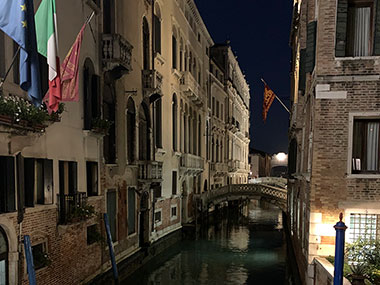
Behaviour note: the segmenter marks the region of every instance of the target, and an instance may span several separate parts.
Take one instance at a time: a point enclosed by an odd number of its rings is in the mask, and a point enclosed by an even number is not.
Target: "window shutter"
[[[84,129],[87,130],[91,129],[91,81],[90,77],[91,77],[88,67],[85,66],[83,70],[83,82],[84,100],[83,104],[84,110]]]
[[[300,60],[299,77],[299,90],[304,91],[305,91],[306,77],[305,67],[306,59],[306,49],[301,49],[300,52]]]
[[[18,153],[16,157],[17,165],[17,190],[18,217],[17,219],[19,224],[23,221],[24,215],[25,202],[24,173],[24,159],[21,154],[22,153]]]
[[[336,35],[336,39],[335,56],[338,57],[342,57],[346,56],[346,37],[347,27],[348,5],[348,1],[346,0],[338,0],[337,13]]]
[[[307,73],[312,72],[314,68],[315,64],[316,43],[316,33],[317,21],[312,21],[314,22],[310,22],[307,26],[307,42],[306,53],[305,72]]]
[[[30,207],[34,207],[34,189],[35,184],[34,180],[35,174],[35,160],[32,158],[25,158],[24,161],[24,172],[25,192],[25,206]]]
[[[16,210],[15,203],[15,174],[14,176],[15,168],[14,157],[6,157],[6,161],[7,169],[6,168],[7,175],[6,173],[7,179],[7,210],[8,212],[12,212]]]
[[[375,3],[376,11],[375,26],[374,45],[374,50],[373,54],[377,56],[380,55],[380,1],[378,0],[376,0]]]
[[[100,91],[99,93],[100,87],[100,77],[97,75],[92,75],[91,82],[92,86],[91,103],[92,111],[91,109],[92,115],[92,119],[96,119],[94,118],[100,117]],[[91,126],[92,124],[92,120],[91,121]]]

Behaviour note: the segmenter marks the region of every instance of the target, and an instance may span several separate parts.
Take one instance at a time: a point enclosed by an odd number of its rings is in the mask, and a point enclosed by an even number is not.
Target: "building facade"
[[[348,227],[346,234],[346,241],[351,242],[362,236],[373,238],[378,238],[379,229],[378,222],[380,207],[378,202],[380,198],[379,186],[378,141],[379,114],[377,106],[380,100],[378,82],[380,25],[378,20],[379,6],[377,1],[350,1],[304,0],[294,2],[293,18],[290,42],[293,49],[292,64],[292,108],[289,133],[289,163],[288,204],[291,233],[302,279],[308,284],[312,284],[313,269],[310,265],[314,256],[326,256],[334,254],[335,231],[333,226],[339,219],[340,212],[344,213],[344,221]]]
[[[194,204],[197,194],[231,183],[246,183],[248,178],[249,110],[249,89],[229,44],[215,45],[202,20],[193,0],[131,0],[121,1],[69,0],[64,3],[56,0],[60,59],[65,57],[83,24],[93,11],[94,16],[84,32],[79,63],[79,102],[64,102],[64,111],[56,118],[50,118],[39,127],[14,120],[7,122],[0,104],[0,166],[7,175],[0,178],[0,284],[27,283],[26,264],[22,242],[24,234],[31,237],[38,284],[75,284],[87,282],[110,269],[109,255],[105,242],[103,214],[107,212],[116,260],[120,262],[194,221],[196,214]],[[18,46],[6,35],[0,32],[0,77],[3,78]],[[3,98],[16,101],[27,96],[18,86],[18,68],[16,63],[3,86]],[[47,92],[46,58],[40,57],[43,92]],[[41,0],[35,0],[36,11]],[[219,104],[213,105],[213,98],[217,98]]]

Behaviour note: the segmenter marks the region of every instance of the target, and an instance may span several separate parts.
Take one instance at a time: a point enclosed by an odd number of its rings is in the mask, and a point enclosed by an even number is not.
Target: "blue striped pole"
[[[334,285],[342,285],[343,283],[343,273],[344,259],[345,237],[345,231],[347,228],[344,222],[342,221],[343,217],[343,213],[339,213],[341,214],[339,216],[340,220],[334,227],[336,231],[335,253],[334,270]]]
[[[25,235],[24,238],[24,246],[26,259],[27,265],[27,271],[30,285],[36,285],[36,279],[34,266],[33,257],[30,239],[29,235]]]
[[[112,238],[110,230],[109,222],[107,213],[104,213],[104,220],[107,237],[108,246],[109,248],[109,252],[111,260],[113,271],[114,279],[117,280],[118,280],[118,272],[116,263],[115,258],[113,246],[112,242]]]

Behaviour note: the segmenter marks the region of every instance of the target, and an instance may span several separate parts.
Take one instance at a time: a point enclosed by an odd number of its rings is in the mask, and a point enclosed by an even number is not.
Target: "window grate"
[[[350,215],[350,238],[351,242],[356,241],[360,237],[366,239],[374,240],[375,239],[379,239],[380,235],[380,215],[372,214],[364,214],[356,213]]]

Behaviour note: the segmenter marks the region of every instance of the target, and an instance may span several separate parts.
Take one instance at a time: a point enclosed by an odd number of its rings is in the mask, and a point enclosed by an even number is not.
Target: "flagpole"
[[[274,94],[276,99],[277,99],[287,112],[290,114],[290,112],[288,108],[286,106],[281,100],[278,96],[277,98],[277,95]],[[266,86],[267,84],[262,77],[261,80]]]
[[[9,73],[12,68],[19,53],[21,46],[19,46],[14,56],[13,57],[11,64],[8,69],[4,77],[0,82],[0,89],[1,89]]]
[[[89,24],[89,23],[92,19],[95,13],[94,11],[93,11],[88,18],[87,18],[85,23],[86,25]]]

